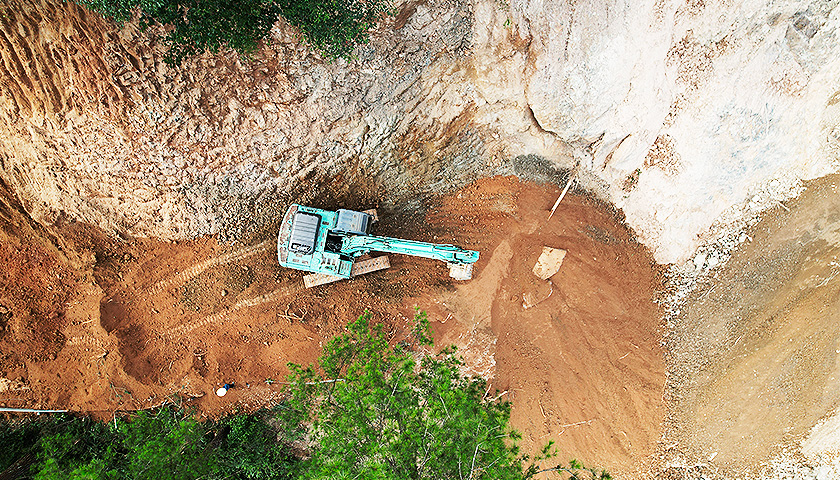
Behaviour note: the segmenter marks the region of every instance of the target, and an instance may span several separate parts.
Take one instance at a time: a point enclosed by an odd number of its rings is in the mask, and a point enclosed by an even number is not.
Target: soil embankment
[[[462,352],[478,367],[493,373],[493,386],[514,401],[512,423],[524,433],[523,448],[532,452],[553,439],[563,461],[572,458],[622,473],[621,478],[644,478],[648,472],[649,460],[662,431],[664,366],[659,346],[659,310],[653,300],[661,281],[649,252],[637,242],[614,211],[580,196],[566,197],[550,220],[549,212],[558,192],[553,188],[538,188],[512,179],[481,180],[452,196],[447,196],[432,216],[432,224],[457,225],[459,242],[477,242],[483,255],[476,278],[447,295],[436,294],[438,308],[432,318],[444,318],[451,313],[453,326],[441,325],[443,341],[467,346]],[[544,246],[568,250],[560,271],[545,282],[531,272]]]

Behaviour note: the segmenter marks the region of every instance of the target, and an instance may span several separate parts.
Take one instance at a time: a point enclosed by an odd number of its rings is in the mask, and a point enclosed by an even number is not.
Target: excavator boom
[[[436,244],[388,237],[374,236],[350,236],[343,239],[341,251],[349,255],[358,256],[374,251],[386,253],[395,253],[440,260],[452,264],[472,264],[478,260],[478,252],[464,249],[453,245],[443,244]]]

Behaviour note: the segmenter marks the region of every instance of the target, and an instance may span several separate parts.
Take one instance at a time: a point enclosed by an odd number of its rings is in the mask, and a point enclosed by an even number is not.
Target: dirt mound
[[[559,192],[552,188],[539,188],[508,178],[479,181],[453,196],[443,198],[433,217],[432,224],[462,226],[454,231],[455,242],[478,243],[483,256],[475,280],[457,286],[452,294],[436,296],[438,306],[432,318],[439,319],[443,340],[467,347],[463,351],[472,364],[494,374],[492,386],[514,401],[512,421],[524,434],[523,448],[529,452],[554,439],[563,460],[574,458],[637,478],[643,476],[661,430],[664,367],[658,344],[658,309],[651,300],[661,281],[649,254],[633,237],[616,213],[584,197],[568,195],[550,220],[548,214]],[[545,245],[568,250],[559,272],[544,282],[531,272]]]
[[[523,447],[529,452],[553,438],[562,454],[634,476],[643,470],[659,436],[662,409],[663,363],[657,346],[659,313],[652,300],[659,279],[646,250],[636,243],[615,213],[584,197],[568,194],[550,221],[547,213],[560,191],[555,187],[523,183],[509,176],[482,180],[425,206],[426,218],[383,218],[377,233],[466,246],[482,252],[472,281],[454,285],[441,262],[391,255],[392,269],[309,290],[302,287],[302,273],[278,267],[272,237],[244,246],[223,246],[210,237],[180,244],[138,239],[108,239],[94,228],[76,223],[57,226],[67,248],[90,261],[72,264],[30,237],[15,240],[33,253],[23,257],[4,242],[1,259],[16,267],[4,277],[2,303],[11,313],[11,322],[27,320],[31,332],[24,336],[18,328],[0,338],[0,351],[16,353],[2,358],[0,377],[16,381],[16,387],[0,393],[0,402],[7,406],[65,408],[109,415],[117,409],[149,408],[174,395],[192,399],[203,414],[216,416],[242,408],[256,408],[280,398],[286,362],[312,363],[326,341],[342,331],[347,322],[369,309],[394,337],[410,329],[415,306],[429,312],[438,345],[457,344],[470,370],[491,379],[492,388],[514,401],[513,424],[524,433]],[[530,272],[544,244],[569,251],[560,270],[547,282]],[[211,393],[226,381],[237,385],[223,400]],[[55,310],[24,311],[32,297]],[[532,308],[522,307],[525,293],[539,302]]]

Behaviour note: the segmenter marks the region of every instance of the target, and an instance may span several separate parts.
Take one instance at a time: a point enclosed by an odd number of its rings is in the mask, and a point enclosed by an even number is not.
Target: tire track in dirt
[[[164,279],[158,282],[151,287],[148,292],[150,296],[156,295],[165,289],[177,284],[183,284],[196,277],[205,271],[211,268],[228,263],[241,260],[253,255],[267,251],[274,242],[273,240],[268,240],[261,243],[254,245],[214,258],[203,261],[188,268],[173,276]]]
[[[97,338],[90,336],[75,336],[69,338],[65,344],[65,348],[83,348],[88,347],[88,352],[91,348],[101,350],[101,353],[95,353],[87,358],[90,360],[94,360],[102,358],[116,348],[112,341],[103,341]],[[79,353],[72,353],[73,357],[78,357]]]
[[[163,333],[162,337],[165,339],[174,340],[188,334],[194,330],[210,324],[216,324],[228,320],[233,320],[239,317],[237,314],[240,310],[275,301],[288,297],[304,289],[303,283],[296,283],[295,285],[282,287],[263,295],[239,301],[231,308],[189,323],[177,326]]]
[[[94,346],[102,348],[109,346],[111,346],[111,342],[106,343],[94,337],[88,336],[76,336],[68,339],[65,346],[69,347],[74,346]]]

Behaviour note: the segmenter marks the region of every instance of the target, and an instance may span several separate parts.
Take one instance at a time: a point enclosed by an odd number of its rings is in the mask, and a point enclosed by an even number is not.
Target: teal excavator
[[[311,272],[303,280],[308,288],[388,268],[390,264],[387,256],[368,257],[371,252],[396,253],[445,261],[450,269],[450,276],[457,280],[469,280],[472,276],[473,265],[479,259],[479,253],[452,245],[430,243],[387,237],[370,235],[369,230],[376,217],[376,211],[359,211],[340,209],[335,212],[294,204],[288,208],[279,231],[277,245],[278,259],[281,266]]]

